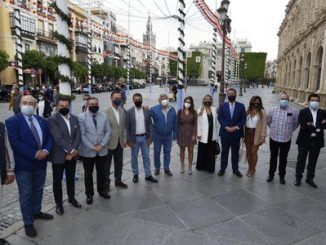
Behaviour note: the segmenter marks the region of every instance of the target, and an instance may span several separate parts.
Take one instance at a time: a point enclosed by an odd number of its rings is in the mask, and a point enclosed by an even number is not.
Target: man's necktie
[[[36,141],[39,149],[41,149],[42,145],[41,144],[41,140],[36,128],[33,122],[33,118],[31,117],[29,117],[30,125],[31,130]]]
[[[230,106],[231,119],[233,116],[234,110],[234,106],[232,103]]]
[[[95,126],[96,130],[97,128],[97,123],[96,118],[96,114],[91,115],[93,116],[93,122]]]

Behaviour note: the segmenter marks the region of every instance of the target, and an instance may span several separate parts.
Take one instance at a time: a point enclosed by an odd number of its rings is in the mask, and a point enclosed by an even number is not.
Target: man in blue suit
[[[20,103],[21,112],[7,119],[5,123],[15,162],[15,174],[19,192],[19,201],[24,223],[25,231],[26,235],[30,237],[36,237],[37,233],[33,225],[33,221],[36,219],[41,219],[46,220],[53,219],[53,216],[49,214],[41,212],[41,207],[43,191],[46,175],[47,157],[52,148],[53,143],[51,135],[49,130],[47,121],[39,116],[34,115],[36,104],[36,99],[29,95],[22,97]]]
[[[228,164],[228,160],[229,150],[231,147],[231,156],[233,173],[238,177],[242,177],[241,173],[238,169],[239,152],[240,144],[240,140],[244,137],[243,128],[246,121],[246,113],[244,105],[242,103],[236,102],[236,91],[233,87],[227,90],[228,102],[224,103],[220,106],[218,116],[218,120],[221,126],[219,134],[221,138],[222,149],[221,158],[221,167],[218,173],[219,176],[223,176]]]

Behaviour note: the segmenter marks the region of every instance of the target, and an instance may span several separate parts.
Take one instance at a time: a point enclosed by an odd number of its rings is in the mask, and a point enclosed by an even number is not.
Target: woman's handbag
[[[239,154],[239,162],[245,164],[246,164],[246,159],[247,161],[246,156],[246,147],[244,141],[243,143],[243,139],[241,142]]]
[[[220,151],[220,146],[218,142],[218,140],[216,140],[215,143],[215,155],[219,155],[221,150]]]

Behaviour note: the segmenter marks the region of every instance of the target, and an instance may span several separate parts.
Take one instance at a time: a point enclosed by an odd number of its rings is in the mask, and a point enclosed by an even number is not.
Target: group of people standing
[[[126,111],[123,107],[124,99],[120,90],[111,91],[109,107],[104,111],[100,111],[99,99],[89,96],[84,98],[83,112],[77,117],[70,112],[71,102],[67,97],[57,97],[56,102],[56,113],[47,119],[35,114],[37,100],[30,95],[25,95],[20,98],[18,113],[6,120],[5,125],[0,124],[0,144],[2,185],[13,182],[13,167],[11,163],[15,162],[14,171],[19,193],[19,199],[26,235],[34,238],[37,234],[33,224],[35,219],[53,219],[53,215],[41,212],[41,203],[46,174],[47,161],[52,162],[53,190],[57,214],[63,215],[62,179],[65,173],[67,186],[68,202],[74,207],[79,208],[83,207],[75,198],[75,176],[77,159],[82,160],[84,169],[86,202],[90,206],[93,202],[94,191],[93,171],[96,167],[97,191],[101,198],[109,199],[111,163],[114,160],[114,182],[116,187],[125,189],[129,186],[122,181],[124,147],[131,147],[131,164],[133,175],[133,183],[139,183],[138,155],[141,150],[146,182],[158,183],[152,175],[149,151],[152,142],[154,146],[154,175],[159,175],[161,170],[161,152],[163,147],[163,170],[166,176],[173,176],[170,166],[173,141],[176,140],[180,148],[180,174],[185,173],[185,160],[186,148],[188,153],[188,174],[192,175],[192,169],[195,146],[198,142],[196,169],[200,171],[215,172],[216,155],[221,152],[221,161],[218,175],[223,176],[227,169],[230,148],[233,174],[242,177],[239,167],[239,153],[241,144],[245,144],[248,164],[247,177],[255,176],[259,147],[264,143],[267,136],[267,125],[270,129],[270,166],[267,182],[273,181],[277,166],[277,158],[279,158],[279,169],[280,183],[285,184],[286,167],[293,131],[300,125],[298,140],[298,156],[295,185],[300,186],[308,153],[309,155],[306,181],[311,187],[318,188],[314,181],[316,164],[320,150],[324,145],[323,130],[326,124],[325,112],[319,108],[319,95],[311,94],[308,99],[309,107],[299,111],[289,106],[289,96],[285,93],[281,95],[279,104],[267,113],[259,96],[252,97],[247,108],[243,104],[236,101],[237,92],[233,87],[227,90],[227,101],[218,108],[213,107],[213,98],[209,95],[204,96],[201,107],[195,111],[194,101],[191,96],[185,98],[182,109],[177,112],[169,103],[168,95],[161,94],[157,105],[150,108],[143,105],[143,96],[139,93],[132,94],[133,107]],[[7,153],[10,146],[15,160],[10,160]],[[8,136],[10,145],[5,142]],[[221,150],[218,141],[220,136]]]

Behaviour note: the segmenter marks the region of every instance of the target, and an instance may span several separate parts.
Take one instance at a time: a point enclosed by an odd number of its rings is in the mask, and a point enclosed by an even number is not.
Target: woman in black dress
[[[217,136],[217,117],[216,108],[212,106],[212,98],[210,95],[206,95],[203,99],[202,107],[198,110],[197,137],[199,141],[198,145],[198,149],[196,169],[199,170],[203,170],[212,173],[215,171],[215,155]]]

